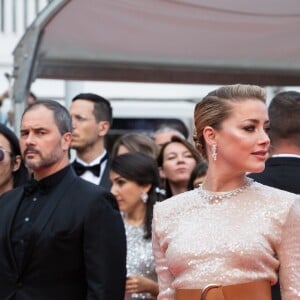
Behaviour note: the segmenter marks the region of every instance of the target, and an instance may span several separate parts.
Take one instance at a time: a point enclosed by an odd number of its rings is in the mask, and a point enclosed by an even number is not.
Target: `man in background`
[[[8,90],[7,90],[0,94],[0,123],[2,123],[7,126],[7,127],[13,131],[14,131],[14,120],[13,105],[11,97],[10,99],[10,94]]]
[[[270,129],[269,133],[271,141],[270,157],[266,162],[266,166],[264,172],[248,175],[257,181],[270,186],[298,194],[300,194],[300,186],[299,182],[300,170],[300,93],[295,91],[288,91],[277,94],[272,100],[269,106]]]
[[[36,96],[33,92],[29,92],[29,93],[26,99],[26,106],[30,106],[28,105],[32,104],[37,101],[37,97]]]
[[[154,141],[157,145],[161,146],[170,141],[171,141],[172,136],[177,136],[183,139],[188,139],[189,133],[187,128],[184,123],[176,122],[175,122],[171,120],[166,120],[166,121],[158,125],[154,132],[152,137]]]
[[[109,178],[110,156],[105,147],[105,138],[109,130],[112,123],[112,108],[109,101],[98,95],[90,93],[81,93],[73,98],[71,106],[69,110],[72,118],[73,130],[73,136],[71,146],[76,152],[76,157],[72,165],[77,175],[86,180],[102,187],[110,191],[111,184]]]
[[[7,90],[1,94],[0,95],[0,123],[4,124],[13,131],[14,131],[14,116],[15,118],[14,113],[12,100],[10,94],[11,93]],[[26,107],[36,101],[37,101],[37,97],[36,96],[33,92],[29,92],[28,95],[25,100],[25,107]]]
[[[263,172],[254,174],[249,174],[248,176],[263,184],[298,194],[300,194],[300,186],[299,182],[300,174],[300,93],[295,91],[286,91],[278,94],[273,98],[269,106],[270,129],[269,133],[271,141],[270,158],[266,161],[266,165]],[[277,283],[272,289],[272,299],[277,300],[281,299],[279,287]]]

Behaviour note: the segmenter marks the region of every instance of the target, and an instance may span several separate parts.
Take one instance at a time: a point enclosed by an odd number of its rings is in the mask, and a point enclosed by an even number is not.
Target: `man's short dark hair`
[[[272,143],[276,143],[277,140],[282,139],[288,139],[293,141],[300,146],[300,93],[295,91],[286,91],[277,94],[271,101],[268,109],[270,121],[270,137]]]
[[[164,131],[166,130],[164,129],[177,131],[183,135],[186,140],[189,136],[189,132],[187,126],[180,120],[166,120],[161,123],[155,128],[155,131]]]
[[[77,95],[72,99],[72,102],[75,102],[77,100],[86,100],[94,103],[94,115],[96,119],[97,122],[104,121],[108,121],[111,126],[113,118],[112,113],[112,108],[110,102],[106,99],[96,94],[90,93],[81,93]]]
[[[53,114],[54,120],[61,135],[62,135],[68,132],[72,132],[72,120],[70,115],[67,109],[62,105],[58,102],[53,100],[41,100],[34,102],[27,107],[24,111],[22,115],[22,119],[24,115],[24,114],[29,111],[39,106],[43,106],[53,112]]]

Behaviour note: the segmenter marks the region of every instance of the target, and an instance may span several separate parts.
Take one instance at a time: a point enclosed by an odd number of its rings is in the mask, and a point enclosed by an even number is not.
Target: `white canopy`
[[[31,82],[37,78],[47,78],[81,80],[99,80],[122,81],[214,84],[249,83],[264,85],[300,85],[300,0],[168,0],[53,0],[26,32],[14,51],[14,100],[19,103],[25,99],[24,95],[30,88]]]

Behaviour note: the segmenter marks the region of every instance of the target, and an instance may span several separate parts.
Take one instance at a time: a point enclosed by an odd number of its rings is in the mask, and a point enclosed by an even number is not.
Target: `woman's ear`
[[[203,131],[203,136],[207,145],[212,146],[210,145],[216,144],[216,132],[214,128],[210,126],[206,126]]]
[[[20,168],[21,163],[22,159],[20,155],[16,155],[16,156],[12,165],[12,171],[15,172]]]
[[[143,189],[144,187],[144,192],[147,193],[149,192],[152,186],[152,184],[150,183],[145,185],[144,185]]]

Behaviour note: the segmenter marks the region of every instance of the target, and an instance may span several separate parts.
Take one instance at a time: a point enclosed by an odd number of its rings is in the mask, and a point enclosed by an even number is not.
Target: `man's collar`
[[[287,154],[284,153],[280,154],[276,154],[271,156],[272,158],[281,157],[287,157],[300,158],[300,155],[294,154]]]

